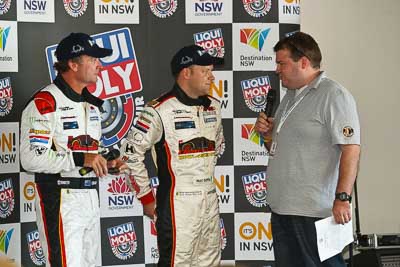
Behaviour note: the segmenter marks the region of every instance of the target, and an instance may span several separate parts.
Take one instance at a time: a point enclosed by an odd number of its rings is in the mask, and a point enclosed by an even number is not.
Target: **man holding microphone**
[[[327,77],[320,67],[322,57],[318,45],[310,35],[298,32],[279,41],[274,48],[277,66],[276,71],[284,87],[288,89],[277,110],[274,119],[261,112],[254,127],[263,136],[270,156],[268,170],[269,187],[267,200],[272,211],[271,219],[276,267],[315,266],[345,266],[343,257],[339,254],[321,263],[318,254],[315,221],[333,215],[337,223],[344,224],[351,220],[351,194],[356,177],[360,152],[360,126],[354,98],[344,87]]]

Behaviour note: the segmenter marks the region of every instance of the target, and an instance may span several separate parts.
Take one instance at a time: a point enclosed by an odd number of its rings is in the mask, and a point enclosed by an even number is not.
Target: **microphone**
[[[116,159],[120,156],[120,151],[117,149],[113,149],[108,152],[108,153],[103,156],[107,161],[110,161]],[[83,176],[93,171],[93,168],[89,167],[83,167],[79,170],[79,174],[82,176]]]
[[[276,94],[276,90],[270,89],[267,94],[267,102],[266,106],[264,110],[264,114],[265,113],[267,117],[271,117],[273,116],[274,106],[275,101],[277,93]]]

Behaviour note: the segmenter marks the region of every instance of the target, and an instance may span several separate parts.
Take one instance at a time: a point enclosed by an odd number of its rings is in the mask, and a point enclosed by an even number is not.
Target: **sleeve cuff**
[[[153,193],[151,190],[149,193],[144,196],[140,198],[141,203],[144,205],[151,203],[155,201],[153,194]]]
[[[82,166],[83,168],[84,164],[84,153],[82,152],[74,152],[73,155],[73,159],[76,167],[77,166]]]

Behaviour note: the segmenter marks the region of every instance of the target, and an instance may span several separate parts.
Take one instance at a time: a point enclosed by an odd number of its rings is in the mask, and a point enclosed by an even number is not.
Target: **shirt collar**
[[[178,84],[175,84],[172,90],[177,99],[184,104],[190,106],[203,106],[207,108],[210,106],[211,102],[207,95],[203,96],[198,97],[200,98],[195,99],[190,97],[182,90]]]
[[[83,89],[82,94],[79,94],[72,89],[63,78],[61,75],[57,75],[57,76],[53,82],[63,93],[66,97],[75,102],[87,102],[98,107],[99,108],[101,107],[104,101],[99,98],[96,97],[90,93],[86,87]]]

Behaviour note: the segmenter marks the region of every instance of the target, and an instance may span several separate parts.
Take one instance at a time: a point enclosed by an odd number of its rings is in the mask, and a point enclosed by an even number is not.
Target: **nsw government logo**
[[[271,8],[271,4],[272,0],[241,0],[243,1],[243,5],[247,13],[252,16],[257,18],[265,16],[270,10]]]
[[[177,0],[148,0],[149,2],[150,9],[154,15],[160,18],[165,18],[170,16],[174,14],[177,8],[178,3]]]
[[[0,182],[0,218],[6,218],[11,215],[14,209],[15,205],[15,199],[12,181],[10,178]]]
[[[11,85],[11,81],[10,77],[5,77],[7,78],[0,79],[0,116],[4,116],[10,113],[11,110],[13,105],[13,95]]]
[[[76,18],[82,15],[86,12],[88,4],[88,0],[63,0],[65,11],[71,16]]]
[[[129,222],[127,223],[108,228],[107,231],[109,240],[113,254],[120,260],[126,260],[132,257],[136,253],[137,247],[137,239],[135,230],[133,222]]]
[[[126,183],[126,179],[122,177],[118,177],[114,179],[112,179],[111,183],[108,184],[108,189],[106,190],[112,194],[108,198],[108,203],[109,209],[113,210],[118,209],[129,209],[133,208],[134,198],[134,196]]]
[[[39,237],[39,234],[37,230],[36,230],[26,234],[28,249],[29,255],[33,263],[37,266],[44,266],[46,261],[45,258]]]
[[[256,207],[263,207],[267,206],[266,198],[267,190],[266,176],[266,172],[257,172],[259,173],[255,173],[242,176],[242,181],[244,190],[246,197],[250,204]]]
[[[215,29],[193,34],[195,44],[200,46],[205,50],[211,55],[215,57],[224,57],[225,50],[224,47],[224,42],[222,32],[223,31],[219,28]]]
[[[267,103],[267,93],[271,88],[270,81],[268,76],[264,76],[241,81],[241,86],[243,94],[244,99],[246,104],[252,111],[257,112],[261,112],[265,107]]]

